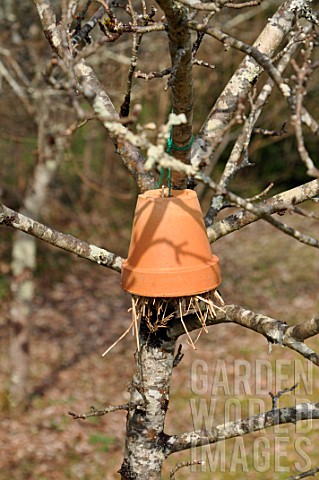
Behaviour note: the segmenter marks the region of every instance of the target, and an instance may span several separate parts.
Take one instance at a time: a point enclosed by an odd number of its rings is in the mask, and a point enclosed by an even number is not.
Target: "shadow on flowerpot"
[[[170,198],[161,190],[152,190],[138,196],[128,257],[123,263],[122,276],[122,288],[133,294],[148,297],[178,297],[194,295],[213,290],[221,283],[218,257],[212,254],[207,236],[200,205],[196,193],[192,190],[173,190]]]

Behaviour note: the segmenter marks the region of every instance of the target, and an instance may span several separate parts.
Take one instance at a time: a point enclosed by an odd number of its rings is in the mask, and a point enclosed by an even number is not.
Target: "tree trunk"
[[[29,362],[30,340],[31,311],[34,294],[34,274],[36,267],[36,238],[21,232],[16,232],[13,238],[11,270],[12,274],[11,288],[12,294],[12,301],[10,311],[11,330],[10,349],[10,358],[11,368],[10,375],[9,398],[10,406],[26,406],[29,390]],[[43,98],[41,113],[38,119],[38,134],[39,156],[32,179],[27,189],[24,199],[22,213],[37,221],[46,204],[49,185],[62,159],[65,146],[67,139],[52,131],[52,125],[50,121],[50,109]]]
[[[10,406],[22,405],[27,397],[29,381],[29,361],[30,339],[30,321],[31,307],[34,291],[34,284],[33,275],[36,265],[36,239],[22,232],[15,232],[12,251],[12,261],[11,265],[12,275],[11,287],[12,293],[12,302],[10,312],[11,329],[10,350],[11,369],[10,390]]]
[[[166,440],[164,432],[164,424],[169,402],[169,391],[174,359],[175,341],[167,340],[164,328],[152,334],[142,321],[139,335],[140,343],[140,350],[135,353],[135,370],[130,391],[131,395],[129,412],[127,418],[126,443],[124,459],[120,472],[122,480],[161,480],[162,464],[165,458],[164,451]]]

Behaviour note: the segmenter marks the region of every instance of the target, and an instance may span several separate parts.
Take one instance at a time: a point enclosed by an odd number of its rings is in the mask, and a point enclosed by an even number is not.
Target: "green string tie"
[[[170,127],[169,138],[168,136],[167,142],[166,153],[170,154],[171,150],[182,151],[187,151],[192,145],[194,141],[194,135],[192,135],[190,141],[187,145],[183,147],[179,147],[174,144],[172,137],[172,126]],[[171,197],[171,184],[172,170],[171,168],[165,169],[164,167],[161,167],[159,180],[155,188],[160,188],[162,185],[165,172],[165,170],[167,170],[167,180],[168,192],[168,196]]]

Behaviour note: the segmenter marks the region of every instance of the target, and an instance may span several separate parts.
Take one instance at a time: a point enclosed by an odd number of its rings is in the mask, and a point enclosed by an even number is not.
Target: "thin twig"
[[[196,0],[178,0],[183,4],[191,8],[201,11],[209,11],[218,12],[223,7],[239,9],[249,7],[257,6],[261,4],[262,0],[248,0],[250,1],[236,3],[232,1],[226,0],[217,0],[213,2],[204,2]]]
[[[129,410],[130,405],[128,404],[120,404],[122,405],[112,406],[106,407],[106,408],[102,410],[98,410],[93,406],[91,406],[91,411],[87,413],[80,414],[76,414],[75,412],[70,411],[66,412],[75,419],[84,419],[84,420],[90,417],[102,416],[115,411],[122,410]]]
[[[318,215],[313,212],[309,212],[305,210],[295,206],[292,206],[288,208],[288,211],[298,214],[304,217],[313,219],[318,220],[319,220],[319,215]]]
[[[174,358],[173,364],[173,368],[177,367],[181,361],[183,359],[184,355],[182,352],[182,344],[180,344],[178,348],[177,352]]]
[[[151,72],[147,74],[143,72],[139,71],[136,71],[135,74],[135,78],[142,78],[147,81],[151,80],[154,78],[162,78],[167,75],[171,74],[172,69],[170,68],[166,68],[168,69],[165,69],[161,72]]]
[[[120,117],[126,117],[129,115],[130,109],[131,95],[133,80],[134,73],[136,69],[137,63],[137,58],[139,49],[143,36],[142,34],[133,33],[133,41],[131,53],[131,62],[127,77],[127,89],[124,98],[123,102],[120,108]],[[133,26],[136,27],[137,25],[137,15],[134,9],[132,0],[128,0],[129,9],[131,14]]]
[[[184,467],[189,467],[195,465],[201,465],[205,464],[205,461],[201,460],[195,460],[191,461],[186,461],[176,464],[174,468],[170,470],[170,480],[175,480],[175,473],[180,469]]]
[[[277,409],[277,402],[282,395],[286,393],[290,392],[296,389],[299,383],[296,383],[296,384],[289,388],[286,388],[280,391],[275,395],[270,392],[269,393],[270,397],[271,395],[272,402],[272,406],[273,410]]]
[[[261,200],[262,196],[263,197],[273,188],[274,184],[274,183],[271,182],[261,193],[255,195],[255,196],[247,198],[246,200],[251,202],[254,201]]]
[[[306,148],[303,135],[302,124],[303,100],[307,86],[308,81],[313,70],[313,67],[311,63],[311,56],[314,46],[314,39],[312,34],[311,38],[306,40],[306,48],[302,51],[303,57],[303,63],[300,68],[294,58],[291,63],[296,73],[296,88],[295,86],[296,94],[296,101],[295,112],[292,118],[292,123],[295,129],[295,134],[297,142],[297,146],[300,157],[306,166],[308,175],[316,177],[319,177],[319,169],[314,164]]]
[[[277,136],[281,136],[287,133],[287,130],[285,129],[286,125],[286,122],[284,122],[284,123],[280,129],[272,130],[261,128],[259,127],[258,129],[257,127],[253,128],[253,133],[257,134],[261,134],[264,136],[269,136],[273,137]]]
[[[193,65],[202,66],[211,69],[215,69],[217,65],[211,64],[202,60],[194,59],[192,61]]]
[[[307,477],[311,476],[315,476],[315,474],[319,472],[319,467],[315,467],[317,468],[314,468],[305,472],[298,474],[299,475],[289,477],[287,480],[300,480]]]
[[[294,106],[292,101],[291,90],[288,84],[284,80],[278,70],[273,64],[270,58],[255,47],[247,44],[225,33],[214,26],[201,24],[194,21],[187,22],[190,29],[208,34],[209,35],[223,43],[228,45],[250,56],[265,70],[272,79],[286,100],[291,110],[294,111]]]

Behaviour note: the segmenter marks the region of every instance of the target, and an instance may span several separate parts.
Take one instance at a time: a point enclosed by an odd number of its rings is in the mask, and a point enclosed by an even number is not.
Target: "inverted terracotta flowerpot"
[[[162,196],[162,189],[148,191],[138,196],[128,257],[123,263],[122,274],[122,288],[135,295],[150,297],[172,297],[191,296],[215,289],[221,282],[218,256],[212,255],[200,207],[196,193],[192,190],[172,190],[172,197]]]

